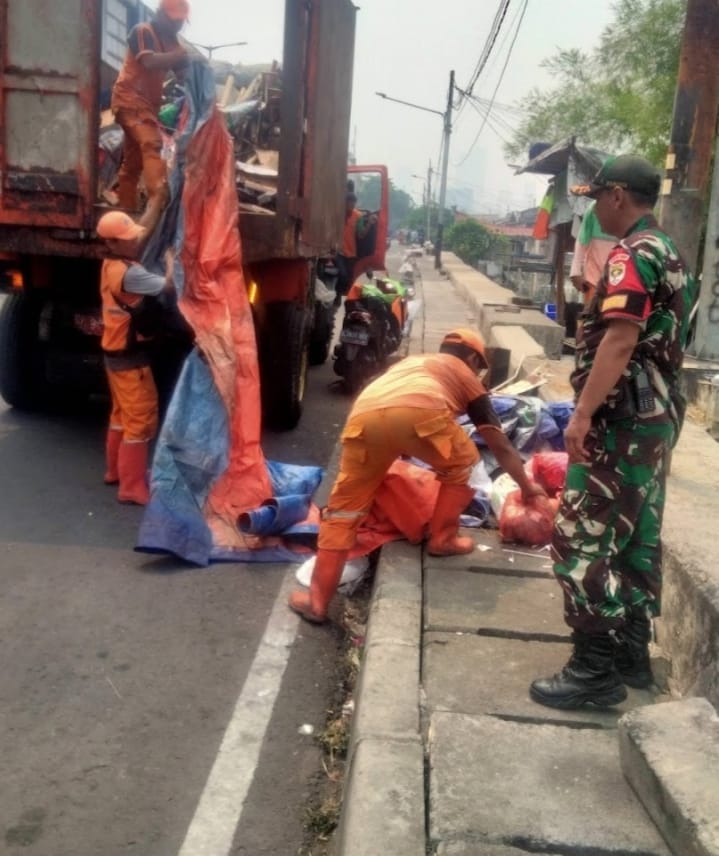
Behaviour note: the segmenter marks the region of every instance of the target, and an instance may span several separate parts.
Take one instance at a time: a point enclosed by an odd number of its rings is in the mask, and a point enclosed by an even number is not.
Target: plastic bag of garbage
[[[551,539],[554,519],[559,505],[559,499],[549,499],[542,497],[534,497],[528,504],[523,501],[521,491],[517,490],[512,492],[506,497],[499,520],[501,541],[511,541],[533,546],[543,546],[549,543]]]
[[[339,586],[343,592],[350,595],[356,590],[369,566],[369,560],[367,556],[362,556],[346,561],[340,580]],[[295,576],[298,583],[303,586],[309,588],[310,582],[314,567],[316,557],[312,556],[297,568]]]
[[[506,499],[509,494],[518,489],[518,484],[506,473],[502,473],[492,484],[490,495],[490,503],[495,516],[499,519]]]
[[[553,497],[562,491],[566,478],[568,466],[568,453],[559,451],[557,452],[541,452],[534,455],[531,460],[531,476]]]

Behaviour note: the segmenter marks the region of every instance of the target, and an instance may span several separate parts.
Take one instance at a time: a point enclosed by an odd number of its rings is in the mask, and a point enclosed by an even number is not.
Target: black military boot
[[[643,612],[635,611],[629,611],[624,627],[617,634],[619,643],[616,653],[615,661],[616,667],[624,683],[633,688],[643,689],[652,686],[653,680],[648,645],[651,638],[651,622]]]
[[[561,672],[551,677],[536,680],[531,684],[530,693],[533,700],[546,706],[561,709],[576,709],[586,704],[598,707],[608,707],[619,704],[626,699],[627,693],[614,663],[617,643],[610,634],[590,635],[575,630],[572,635],[574,651],[568,662]]]

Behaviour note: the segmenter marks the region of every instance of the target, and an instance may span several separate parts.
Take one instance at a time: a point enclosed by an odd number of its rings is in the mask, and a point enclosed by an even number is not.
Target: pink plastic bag
[[[553,528],[553,522],[559,506],[559,499],[548,499],[541,497],[534,497],[529,505],[523,502],[521,491],[517,490],[507,496],[502,509],[499,522],[501,540],[506,541],[511,541],[533,546],[544,546],[550,542]]]
[[[565,483],[568,465],[568,454],[564,452],[541,452],[534,455],[531,460],[532,468],[532,476],[547,492],[550,496],[554,497],[562,491]]]

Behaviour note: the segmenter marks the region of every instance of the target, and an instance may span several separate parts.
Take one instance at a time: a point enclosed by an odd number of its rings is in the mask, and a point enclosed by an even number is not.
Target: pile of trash
[[[272,213],[276,208],[279,153],[279,139],[281,130],[280,109],[282,90],[282,70],[279,64],[275,61],[266,65],[232,66],[226,63],[212,63],[217,89],[217,103],[225,117],[228,129],[232,137],[236,164],[236,184],[242,209],[260,213]]]
[[[225,119],[226,125],[232,139],[236,171],[235,182],[241,210],[257,214],[273,215],[277,208],[280,124],[280,108],[282,92],[282,70],[278,62],[245,66],[214,61],[210,63],[215,82],[217,104]],[[102,113],[99,143],[98,199],[113,205],[117,204],[116,188],[118,171],[122,160],[123,132],[109,110]],[[175,135],[185,99],[184,89],[176,79],[170,79],[166,84],[158,117],[163,133],[163,158],[171,162]]]
[[[476,444],[482,457],[471,476],[470,485],[475,491],[475,497],[462,518],[462,525],[471,527],[490,526],[499,528],[502,539],[535,546],[542,546],[549,543],[552,523],[566,476],[568,457],[564,449],[563,434],[574,408],[573,401],[546,402],[537,397],[491,394],[492,401],[505,433],[525,461],[525,468],[529,476],[546,490],[550,501],[536,501],[530,508],[522,502],[518,486],[510,476],[503,472],[474,425],[467,418],[463,423],[464,428]]]

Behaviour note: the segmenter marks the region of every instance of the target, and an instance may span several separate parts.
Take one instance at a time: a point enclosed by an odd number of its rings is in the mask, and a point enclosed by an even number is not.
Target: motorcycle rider
[[[467,413],[496,459],[518,485],[526,502],[546,493],[526,475],[521,458],[504,433],[481,378],[488,370],[484,343],[478,332],[462,327],[445,335],[438,354],[427,354],[405,358],[364,389],[355,402],[341,436],[342,452],[339,471],[320,524],[317,554],[309,592],[292,592],[288,606],[310,622],[319,623],[326,621],[328,604],[335,592],[348,554],[355,542],[357,530],[369,512],[375,494],[392,463],[401,455],[415,457],[434,467],[441,485],[429,528],[428,553],[439,557],[472,552],[474,540],[459,536],[459,517],[475,494],[468,484],[470,473],[480,457],[475,444],[458,424],[455,417]]]

